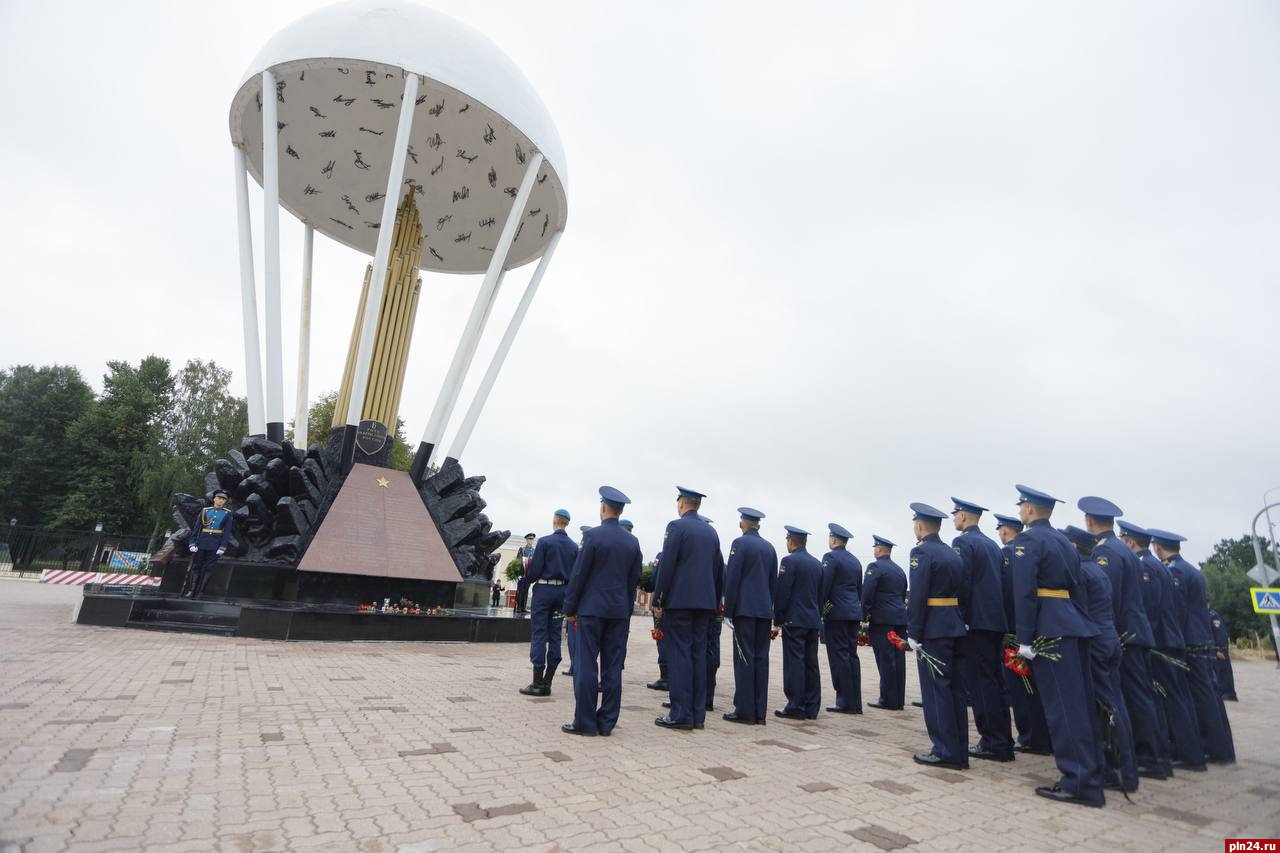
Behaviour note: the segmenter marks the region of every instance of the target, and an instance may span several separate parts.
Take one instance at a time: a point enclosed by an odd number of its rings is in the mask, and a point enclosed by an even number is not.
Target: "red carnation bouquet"
[[[779,635],[779,628],[775,627],[771,629],[770,636],[771,641],[777,639]]]
[[[661,641],[665,635],[661,625],[661,619],[655,621],[655,623],[651,630],[651,638],[656,642]]]
[[[1030,679],[1031,670],[1029,664],[1018,652],[1017,648],[1006,648],[1004,656],[1004,666],[1019,676],[1027,692],[1032,695],[1034,691]]]
[[[925,663],[935,677],[941,676],[943,671],[943,665],[940,660],[926,652],[922,646],[915,651],[918,660]],[[890,643],[900,650],[906,651],[910,649],[910,643],[892,630],[887,633],[886,637]]]
[[[864,626],[860,628],[857,640],[857,646],[864,647],[870,644],[869,636],[866,627]]]

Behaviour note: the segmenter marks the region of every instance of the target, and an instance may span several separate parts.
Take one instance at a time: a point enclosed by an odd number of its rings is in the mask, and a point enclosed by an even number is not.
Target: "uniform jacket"
[[[1185,649],[1179,603],[1180,599],[1185,608],[1185,597],[1179,586],[1175,586],[1172,573],[1149,549],[1138,553],[1141,565],[1148,574],[1159,583],[1161,589],[1160,606],[1157,620],[1153,625],[1153,632],[1159,648]]]
[[[707,610],[713,611],[718,608],[722,594],[723,562],[718,535],[713,527],[699,519],[697,511],[691,510],[667,525],[660,564],[661,568],[655,578],[655,605],[661,608]]]
[[[1013,583],[1011,561],[1014,552],[1012,541],[1008,544],[1003,545],[1001,549],[1002,559],[1002,589],[1004,606],[1009,633],[1013,633],[1013,629],[1015,625],[1015,615],[1013,593]]]
[[[1005,633],[1008,627],[1004,609],[1002,582],[1002,554],[999,546],[974,525],[963,532],[952,541],[953,550],[960,556],[962,565],[962,584],[959,598],[962,616],[969,629]]]
[[[211,507],[207,507],[202,509],[197,521],[197,527],[191,542],[200,550],[212,550],[225,549],[234,530],[234,515],[225,508],[220,509]]]
[[[1121,652],[1119,636],[1115,628],[1110,579],[1104,569],[1092,558],[1081,557],[1081,594],[1078,599],[1085,609],[1087,615],[1100,632],[1090,642],[1090,655],[1093,660],[1104,665],[1118,665]]]
[[[907,577],[903,570],[887,556],[873,560],[866,568],[862,592],[864,618],[872,624],[889,625],[906,625],[908,620],[906,603],[907,597]]]
[[[1206,588],[1202,573],[1179,555],[1175,554],[1166,563],[1178,581],[1185,597],[1185,613],[1182,625],[1186,648],[1211,646],[1213,642],[1212,630],[1208,613]]]
[[[1111,583],[1112,601],[1117,633],[1125,638],[1126,645],[1149,648],[1154,645],[1153,635],[1144,604],[1144,592],[1140,562],[1132,550],[1111,530],[1099,533],[1092,560],[1105,570]]]
[[[626,619],[630,617],[642,566],[642,558],[638,540],[619,525],[617,519],[605,519],[584,541],[573,567],[564,603],[564,614],[616,619]]]
[[[1228,627],[1224,618],[1215,610],[1210,609],[1209,611],[1211,626],[1214,637],[1214,644],[1220,651],[1228,651],[1230,642]]]
[[[829,601],[831,608],[823,618],[830,621],[861,621],[863,617],[862,595],[862,568],[859,560],[844,547],[838,547],[824,555],[822,562],[822,585],[819,598],[821,612]]]
[[[1077,550],[1064,535],[1052,527],[1048,519],[1037,519],[1028,524],[1010,544],[1014,548],[1010,563],[1012,576],[1015,616],[1015,632],[1019,645],[1030,645],[1036,637],[1094,637],[1098,632],[1074,599],[1079,593],[1081,567]],[[1037,589],[1067,590],[1072,598],[1037,596]]]
[[[782,558],[775,592],[774,623],[780,626],[786,625],[799,628],[816,629],[821,628],[820,599],[822,580],[822,565],[802,547]]]
[[[527,576],[528,582],[532,584],[539,580],[559,580],[568,581],[579,550],[578,545],[569,537],[564,529],[555,529],[551,535],[540,538],[536,545]]]
[[[958,604],[928,606],[929,599],[958,599],[963,579],[963,569],[960,557],[944,544],[937,533],[930,533],[910,551],[910,592],[908,606],[908,635],[921,642],[933,639],[965,636],[966,630]]]
[[[753,529],[733,541],[725,570],[724,603],[726,617],[731,619],[739,617],[747,618],[772,619],[774,614],[774,595],[778,574],[778,559],[774,547],[760,536],[757,530]]]

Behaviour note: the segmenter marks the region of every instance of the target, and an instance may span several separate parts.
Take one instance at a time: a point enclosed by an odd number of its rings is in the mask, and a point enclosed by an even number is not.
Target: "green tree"
[[[308,442],[326,444],[332,426],[337,397],[337,391],[332,391],[320,396],[308,409]],[[391,452],[390,467],[396,470],[407,471],[411,468],[414,454],[410,449],[404,427],[403,419],[398,418]],[[291,440],[293,435],[292,421],[288,433]]]
[[[57,365],[38,368],[30,365],[19,365],[0,372],[0,471],[0,523],[15,519],[21,524],[48,525],[53,521],[74,479],[76,467],[76,457],[68,438],[69,427],[93,405],[94,393],[75,367]]]
[[[248,430],[246,401],[229,393],[231,372],[212,361],[191,359],[176,376],[170,416],[165,419],[164,450],[179,460],[187,473],[186,481],[179,485],[178,490],[201,493],[204,474],[211,470],[216,459],[224,457],[230,449],[239,447]],[[173,471],[167,460],[156,460],[155,468]]]
[[[175,383],[167,360],[149,355],[135,368],[123,361],[109,362],[102,396],[82,413],[68,429],[68,439],[77,464],[72,486],[53,523],[84,528],[100,520],[111,531],[124,533],[149,532],[153,519],[139,496],[141,482],[154,458],[163,455],[164,421],[170,413]]]
[[[1246,637],[1253,641],[1257,637],[1267,638],[1271,633],[1268,617],[1253,612],[1249,588],[1258,585],[1246,575],[1256,561],[1252,538],[1247,535],[1234,539],[1223,539],[1215,545],[1213,554],[1200,565],[1206,584],[1209,604],[1225,618],[1231,638]],[[1264,542],[1262,548],[1265,563],[1273,564]]]

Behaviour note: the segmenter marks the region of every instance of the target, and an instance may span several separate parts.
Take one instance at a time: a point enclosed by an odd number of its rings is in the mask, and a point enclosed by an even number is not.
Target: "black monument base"
[[[508,609],[486,607],[488,584],[411,580],[371,576],[300,572],[294,566],[268,565],[221,559],[202,596],[190,600],[180,595],[187,567],[185,559],[166,565],[159,588],[86,586],[76,620],[79,624],[199,633],[278,640],[510,642],[527,643],[530,638],[530,621],[514,617]],[[437,616],[360,612],[361,604],[398,603],[403,596],[423,608],[446,607],[448,615]],[[482,587],[487,595],[478,597]]]

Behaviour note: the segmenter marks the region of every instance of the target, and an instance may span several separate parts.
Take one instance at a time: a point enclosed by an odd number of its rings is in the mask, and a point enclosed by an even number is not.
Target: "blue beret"
[[[960,499],[953,496],[951,499],[954,506],[953,512],[962,511],[978,514],[987,511],[987,508],[976,504],[970,501]]]
[[[1015,484],[1015,487],[1019,494],[1019,503],[1026,502],[1045,507],[1053,508],[1055,504],[1063,501],[1036,489],[1020,484]]]
[[[1097,496],[1086,496],[1079,499],[1077,503],[1077,508],[1086,514],[1098,518],[1115,518],[1123,515],[1122,510],[1113,502]]]
[[[934,522],[940,522],[946,518],[947,514],[927,504],[918,502],[909,504],[909,508],[914,512],[913,520],[922,520]]]
[[[1024,527],[1023,523],[1018,518],[996,513],[994,515],[997,521],[997,528],[1004,526],[1016,530],[1021,531]]]
[[[1082,529],[1073,525],[1068,525],[1060,531],[1074,544],[1090,548],[1095,546],[1097,542],[1097,538],[1093,535]]]
[[[634,525],[630,520],[624,518],[619,521],[620,526],[630,529],[633,529]]]
[[[784,525],[784,528],[788,535],[797,538],[807,538],[809,535],[808,531],[789,525]]]
[[[1149,539],[1151,536],[1150,532],[1144,528],[1131,522],[1120,520],[1116,522],[1123,535],[1135,536]]]
[[[875,545],[892,548],[895,544],[893,542],[878,535],[873,534],[872,538]]]
[[[1179,543],[1187,541],[1185,537],[1175,533],[1154,528],[1147,528],[1147,534],[1157,543],[1165,547],[1174,548],[1178,547]]]
[[[560,508],[555,510],[554,516],[562,518],[566,520],[566,521],[571,520],[571,515],[567,509]]]
[[[758,521],[764,518],[765,514],[751,507],[739,507],[738,511],[742,520]]]
[[[853,536],[847,529],[840,525],[835,523],[829,523],[828,527],[831,534],[840,539],[849,540],[853,538]]]
[[[629,503],[630,499],[623,493],[619,490],[610,486],[603,486],[599,488],[599,493],[603,502],[609,505],[613,508],[619,509]]]
[[[678,496],[699,500],[705,499],[706,495],[691,489],[677,485]]]

